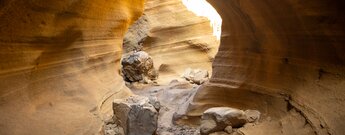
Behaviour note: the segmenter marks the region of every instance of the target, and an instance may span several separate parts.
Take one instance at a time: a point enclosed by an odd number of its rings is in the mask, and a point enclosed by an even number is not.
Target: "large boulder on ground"
[[[119,125],[123,128],[126,135],[150,135],[154,134],[157,128],[158,112],[156,109],[157,107],[156,105],[158,101],[153,101],[146,97],[138,96],[132,96],[126,99],[116,99],[113,103],[114,117],[115,123]]]
[[[216,108],[211,108],[207,110],[203,113],[202,118],[201,124],[200,131],[202,135],[208,135],[208,134],[220,131],[224,131],[225,128],[229,126],[236,128],[242,127],[246,122],[247,124],[247,118],[244,111],[238,109],[227,107],[214,107]]]
[[[182,76],[184,78],[192,83],[199,84],[199,85],[204,83],[205,82],[209,80],[209,74],[207,70],[198,69],[194,69],[194,70],[190,68],[188,68],[188,70],[187,68]]]
[[[124,77],[125,80],[129,82],[142,82],[146,83],[151,80],[156,80],[158,77],[158,73],[154,68],[153,61],[151,57],[145,52],[143,51],[138,51],[140,52],[135,52],[123,56],[121,64],[122,64],[122,73]]]

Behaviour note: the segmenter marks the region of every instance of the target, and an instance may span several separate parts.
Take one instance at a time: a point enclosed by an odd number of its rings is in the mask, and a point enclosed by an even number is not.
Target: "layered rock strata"
[[[131,27],[125,37],[124,49],[129,52],[135,50],[143,50],[148,53],[152,57],[154,64],[159,70],[160,78],[158,79],[158,83],[163,84],[167,84],[172,80],[178,78],[183,74],[185,69],[190,68],[199,68],[201,67],[211,72],[212,70],[211,64],[214,57],[218,50],[219,42],[215,36],[213,36],[213,29],[210,24],[210,20],[205,17],[201,17],[188,10],[181,0],[148,0],[145,6],[144,16],[143,16],[133,25]]]
[[[132,94],[124,85],[123,79],[119,74],[119,62],[121,57],[123,36],[129,25],[142,15],[144,0],[59,0],[55,1],[37,0],[1,0],[0,5],[0,110],[0,135],[60,135],[64,134],[77,135],[94,134],[98,133],[103,123],[102,120],[105,114],[111,113],[111,101],[115,98],[121,98]]]
[[[260,127],[263,134],[315,134],[306,129],[311,127],[318,134],[332,134],[339,135],[344,133],[345,119],[344,111],[345,101],[345,75],[345,50],[344,46],[345,30],[344,24],[345,16],[342,10],[344,2],[340,0],[330,1],[315,0],[311,1],[280,0],[282,1],[266,0],[255,1],[245,0],[208,0],[216,9],[223,19],[222,36],[219,51],[214,61],[211,82],[199,89],[190,108],[189,116],[199,115],[210,106],[230,106],[238,108],[254,108],[273,119],[281,121],[282,126]],[[279,127],[282,131],[273,132],[272,127]],[[309,127],[294,123],[306,123]],[[291,119],[290,124],[285,119]],[[267,122],[266,126],[273,123]],[[247,132],[256,134],[258,132]],[[296,111],[301,114],[296,115]]]

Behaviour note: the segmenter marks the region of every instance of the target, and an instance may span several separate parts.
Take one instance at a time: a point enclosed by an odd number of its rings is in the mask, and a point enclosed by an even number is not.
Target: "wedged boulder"
[[[207,81],[209,80],[209,74],[207,70],[198,69],[194,69],[194,70],[190,68],[188,68],[188,70],[187,68],[182,76],[184,78],[188,81],[192,83],[198,84],[198,85],[202,84]]]
[[[230,129],[229,125],[233,128],[237,128],[242,127],[246,122],[247,124],[247,117],[244,111],[242,110],[237,109],[228,107],[215,107],[207,110],[203,113],[202,118],[200,130],[201,135],[207,135],[211,133],[222,131],[225,131],[226,128]]]
[[[155,80],[158,78],[158,73],[154,68],[153,61],[151,57],[145,52],[143,51],[138,51],[140,52],[135,52],[131,54],[124,55],[121,62],[122,66],[122,73],[125,80],[129,82],[141,82],[146,83],[150,81]]]
[[[157,128],[158,112],[156,109],[157,107],[158,101],[153,101],[146,97],[138,96],[132,96],[126,99],[118,99],[114,100],[113,104],[114,116],[115,123],[119,125],[123,128],[126,135],[150,135],[154,134]]]

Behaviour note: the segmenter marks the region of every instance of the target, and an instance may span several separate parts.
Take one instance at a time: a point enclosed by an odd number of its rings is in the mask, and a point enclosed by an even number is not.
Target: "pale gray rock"
[[[111,119],[106,120],[103,128],[104,130],[104,135],[125,135],[123,128],[116,124],[114,120],[114,119],[111,118]]]
[[[114,116],[115,123],[119,125],[123,128],[126,135],[153,135],[157,128],[158,113],[154,105],[150,104],[150,102],[149,98],[140,96],[132,96],[126,99],[118,99],[114,100],[113,104]]]
[[[247,121],[247,117],[245,115],[244,111],[238,109],[227,107],[215,107],[207,110],[203,113],[202,118],[201,126],[200,131],[202,135],[206,135],[215,132],[220,131],[224,131],[225,128],[229,126],[236,128],[242,127]],[[214,126],[214,123],[216,123],[216,126]]]
[[[226,132],[230,134],[234,131],[233,130],[232,126],[228,126],[223,130]]]
[[[198,84],[199,85],[205,83],[207,81],[208,81],[209,74],[207,70],[198,69],[194,69],[194,70],[190,68],[187,68],[182,76],[184,78],[188,81],[192,83]]]
[[[160,102],[158,101],[157,97],[153,96],[150,96],[149,99],[149,103],[154,106],[154,107],[158,112],[160,110],[161,106]]]
[[[203,120],[201,121],[200,132],[203,135],[207,135],[214,132],[219,131],[223,130],[221,128],[221,127],[218,126],[217,128],[217,124],[215,120],[211,119],[206,119],[208,120]]]
[[[247,118],[247,121],[251,123],[257,122],[260,118],[261,113],[257,110],[247,110],[246,109],[245,114]]]
[[[105,133],[104,131],[105,135],[125,135],[123,128],[118,126],[117,124],[109,124],[105,126]]]

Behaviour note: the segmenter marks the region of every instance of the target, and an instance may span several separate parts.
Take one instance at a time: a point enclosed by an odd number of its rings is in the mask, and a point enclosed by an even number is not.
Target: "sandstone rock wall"
[[[345,119],[344,111],[345,101],[345,40],[345,15],[342,9],[345,3],[340,0],[329,1],[315,0],[298,1],[294,0],[260,0],[256,1],[244,0],[208,0],[217,10],[222,17],[223,21],[221,44],[213,64],[213,71],[211,82],[199,90],[190,109],[190,115],[199,115],[201,111],[211,106],[230,106],[242,108],[255,108],[271,116],[278,118],[285,114],[288,109],[297,108],[307,121],[318,134],[335,134],[340,135],[344,133]]]
[[[186,68],[202,68],[212,72],[212,62],[218,50],[219,42],[215,36],[213,36],[213,30],[208,19],[205,17],[201,17],[188,10],[181,0],[147,0],[145,7],[144,15],[135,25],[131,26],[130,30],[126,35],[125,44],[124,44],[127,51],[131,51],[133,45],[138,45],[138,42],[143,41],[142,45],[145,52],[148,52],[153,59],[155,66],[159,71],[160,76],[158,82],[161,84],[168,84],[171,80],[180,78]]]
[[[131,94],[124,85],[122,79],[118,74],[119,62],[122,52],[121,46],[124,34],[130,24],[141,15],[143,10],[144,0],[52,0],[1,0],[0,5],[0,102],[0,135],[57,135],[68,134],[75,135],[96,134],[101,128],[103,115],[111,110],[111,102],[113,98],[125,97]]]
[[[26,134],[41,135],[52,134],[95,134],[101,126],[103,114],[111,110],[110,101],[114,98],[121,98],[132,94],[124,87],[122,78],[118,75],[118,71],[123,35],[129,25],[141,15],[144,1],[136,0],[61,0],[57,1],[37,0],[2,0],[0,4],[0,128],[1,135]],[[280,119],[281,126],[266,124],[259,125],[260,132],[274,134],[273,129],[281,129],[280,133],[289,133],[302,134],[296,128],[313,128],[319,134],[333,134],[340,135],[344,133],[345,79],[345,62],[344,33],[345,16],[342,9],[345,5],[342,0],[259,0],[255,1],[243,0],[207,0],[215,7],[222,17],[223,21],[222,35],[220,49],[214,61],[211,82],[199,89],[190,108],[189,115],[199,115],[210,106],[229,106],[242,109],[256,109],[262,111],[263,118]],[[153,21],[153,28],[144,44],[151,44],[143,48],[155,58],[156,67],[162,66],[162,71],[166,72],[166,77],[178,73],[174,69],[184,69],[183,63],[193,63],[197,67],[204,66],[206,61],[210,60],[209,54],[215,54],[213,47],[204,46],[214,41],[209,38],[212,32],[206,19],[201,21],[196,17],[191,17],[192,13],[187,11],[180,2],[168,0],[152,0],[147,3],[146,13]],[[259,133],[254,130],[246,132],[254,134]],[[210,39],[205,41],[201,42],[201,39]]]

